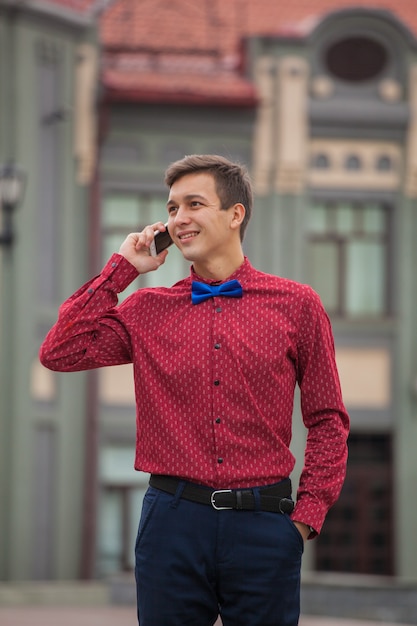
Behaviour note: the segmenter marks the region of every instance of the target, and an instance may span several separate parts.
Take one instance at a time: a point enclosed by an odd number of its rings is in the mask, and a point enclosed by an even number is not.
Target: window
[[[315,169],[327,169],[330,167],[330,163],[329,159],[327,155],[322,153],[320,153],[313,156],[311,165]]]
[[[316,569],[323,571],[337,571],[341,572],[380,575],[394,575],[394,569],[393,482],[392,437],[385,434],[352,434],[349,439],[349,456],[346,479],[339,500],[329,512],[324,525],[323,530],[316,543]]]
[[[336,77],[347,82],[356,83],[372,80],[380,75],[386,67],[388,60],[388,54],[386,48],[379,42],[367,36],[348,36],[330,45],[325,54],[325,61],[328,71]]]
[[[97,549],[97,571],[100,576],[111,575],[121,571],[131,571],[134,567],[134,547],[143,499],[148,486],[149,474],[135,471],[133,467],[134,453],[134,446],[108,444],[101,447],[99,461],[99,471],[101,487],[99,497]]]
[[[129,193],[115,193],[104,196],[102,210],[102,223],[103,233],[102,248],[103,264],[107,261],[111,254],[118,251],[121,244],[129,232],[141,230],[145,226],[160,220],[164,221],[168,215],[165,207],[167,198],[165,194],[139,193],[135,194]],[[179,251],[172,247],[169,253],[169,258],[164,265],[157,270],[140,277],[140,287],[170,286],[185,276],[186,271],[183,259]],[[139,287],[136,280],[119,297],[120,302]]]
[[[393,170],[394,166],[393,161],[391,157],[387,155],[382,155],[378,157],[376,165],[376,169],[381,172],[385,172]]]
[[[97,567],[101,576],[109,575],[124,571],[132,571],[134,567],[134,548],[141,508],[146,486],[136,488],[128,485],[105,486],[101,494],[99,512],[98,555]]]
[[[371,316],[376,318],[388,314],[389,273],[388,269],[389,249],[389,210],[386,205],[379,203],[363,203],[343,202],[337,203],[317,202],[310,207],[309,236],[307,255],[307,281],[320,295],[329,314],[346,317]]]
[[[355,155],[349,155],[346,159],[345,166],[347,170],[357,170],[355,171],[362,169],[362,163],[359,157]]]

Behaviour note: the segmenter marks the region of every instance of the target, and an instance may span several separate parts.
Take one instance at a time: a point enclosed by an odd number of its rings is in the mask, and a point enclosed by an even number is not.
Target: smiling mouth
[[[198,232],[194,231],[196,232],[186,233],[178,236],[178,237],[180,241],[183,241],[191,239],[197,236],[198,234]]]

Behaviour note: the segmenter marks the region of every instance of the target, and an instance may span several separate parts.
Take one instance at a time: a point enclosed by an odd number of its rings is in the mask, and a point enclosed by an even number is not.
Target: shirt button
[[[220,381],[219,380],[215,380],[214,383],[215,386],[219,386],[220,385]]]
[[[217,342],[214,346],[214,347],[216,350],[220,349],[220,344],[218,343]]]
[[[89,288],[88,291],[89,294],[91,294],[95,291],[91,288]]]
[[[215,313],[219,313],[222,312],[222,308],[219,306],[220,307],[216,307],[215,311],[217,312]]]
[[[217,460],[217,461],[219,464],[223,463],[223,458],[219,457]]]
[[[218,424],[222,423],[221,422],[221,418],[216,418],[215,422]]]
[[[112,262],[111,267],[116,267],[117,265],[117,263],[116,262]]]

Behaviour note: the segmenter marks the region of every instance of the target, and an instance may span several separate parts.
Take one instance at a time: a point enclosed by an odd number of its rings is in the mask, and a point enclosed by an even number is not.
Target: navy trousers
[[[141,626],[213,626],[219,614],[224,626],[297,626],[300,612],[300,572],[304,541],[288,515],[260,511],[216,510],[210,506],[180,499],[181,485],[174,496],[150,487],[145,495],[136,544],[136,575],[138,619]],[[254,489],[255,499],[260,490]]]

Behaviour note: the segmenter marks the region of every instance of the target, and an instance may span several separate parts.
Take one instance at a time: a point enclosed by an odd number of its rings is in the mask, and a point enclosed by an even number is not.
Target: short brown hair
[[[214,155],[189,155],[171,164],[167,169],[165,173],[165,182],[169,188],[179,179],[188,174],[203,172],[208,172],[213,176],[216,186],[216,191],[219,197],[222,209],[226,210],[237,203],[241,203],[245,208],[245,215],[240,228],[240,238],[243,240],[246,228],[251,216],[253,203],[253,195],[251,181],[246,167],[230,161],[222,156]]]

